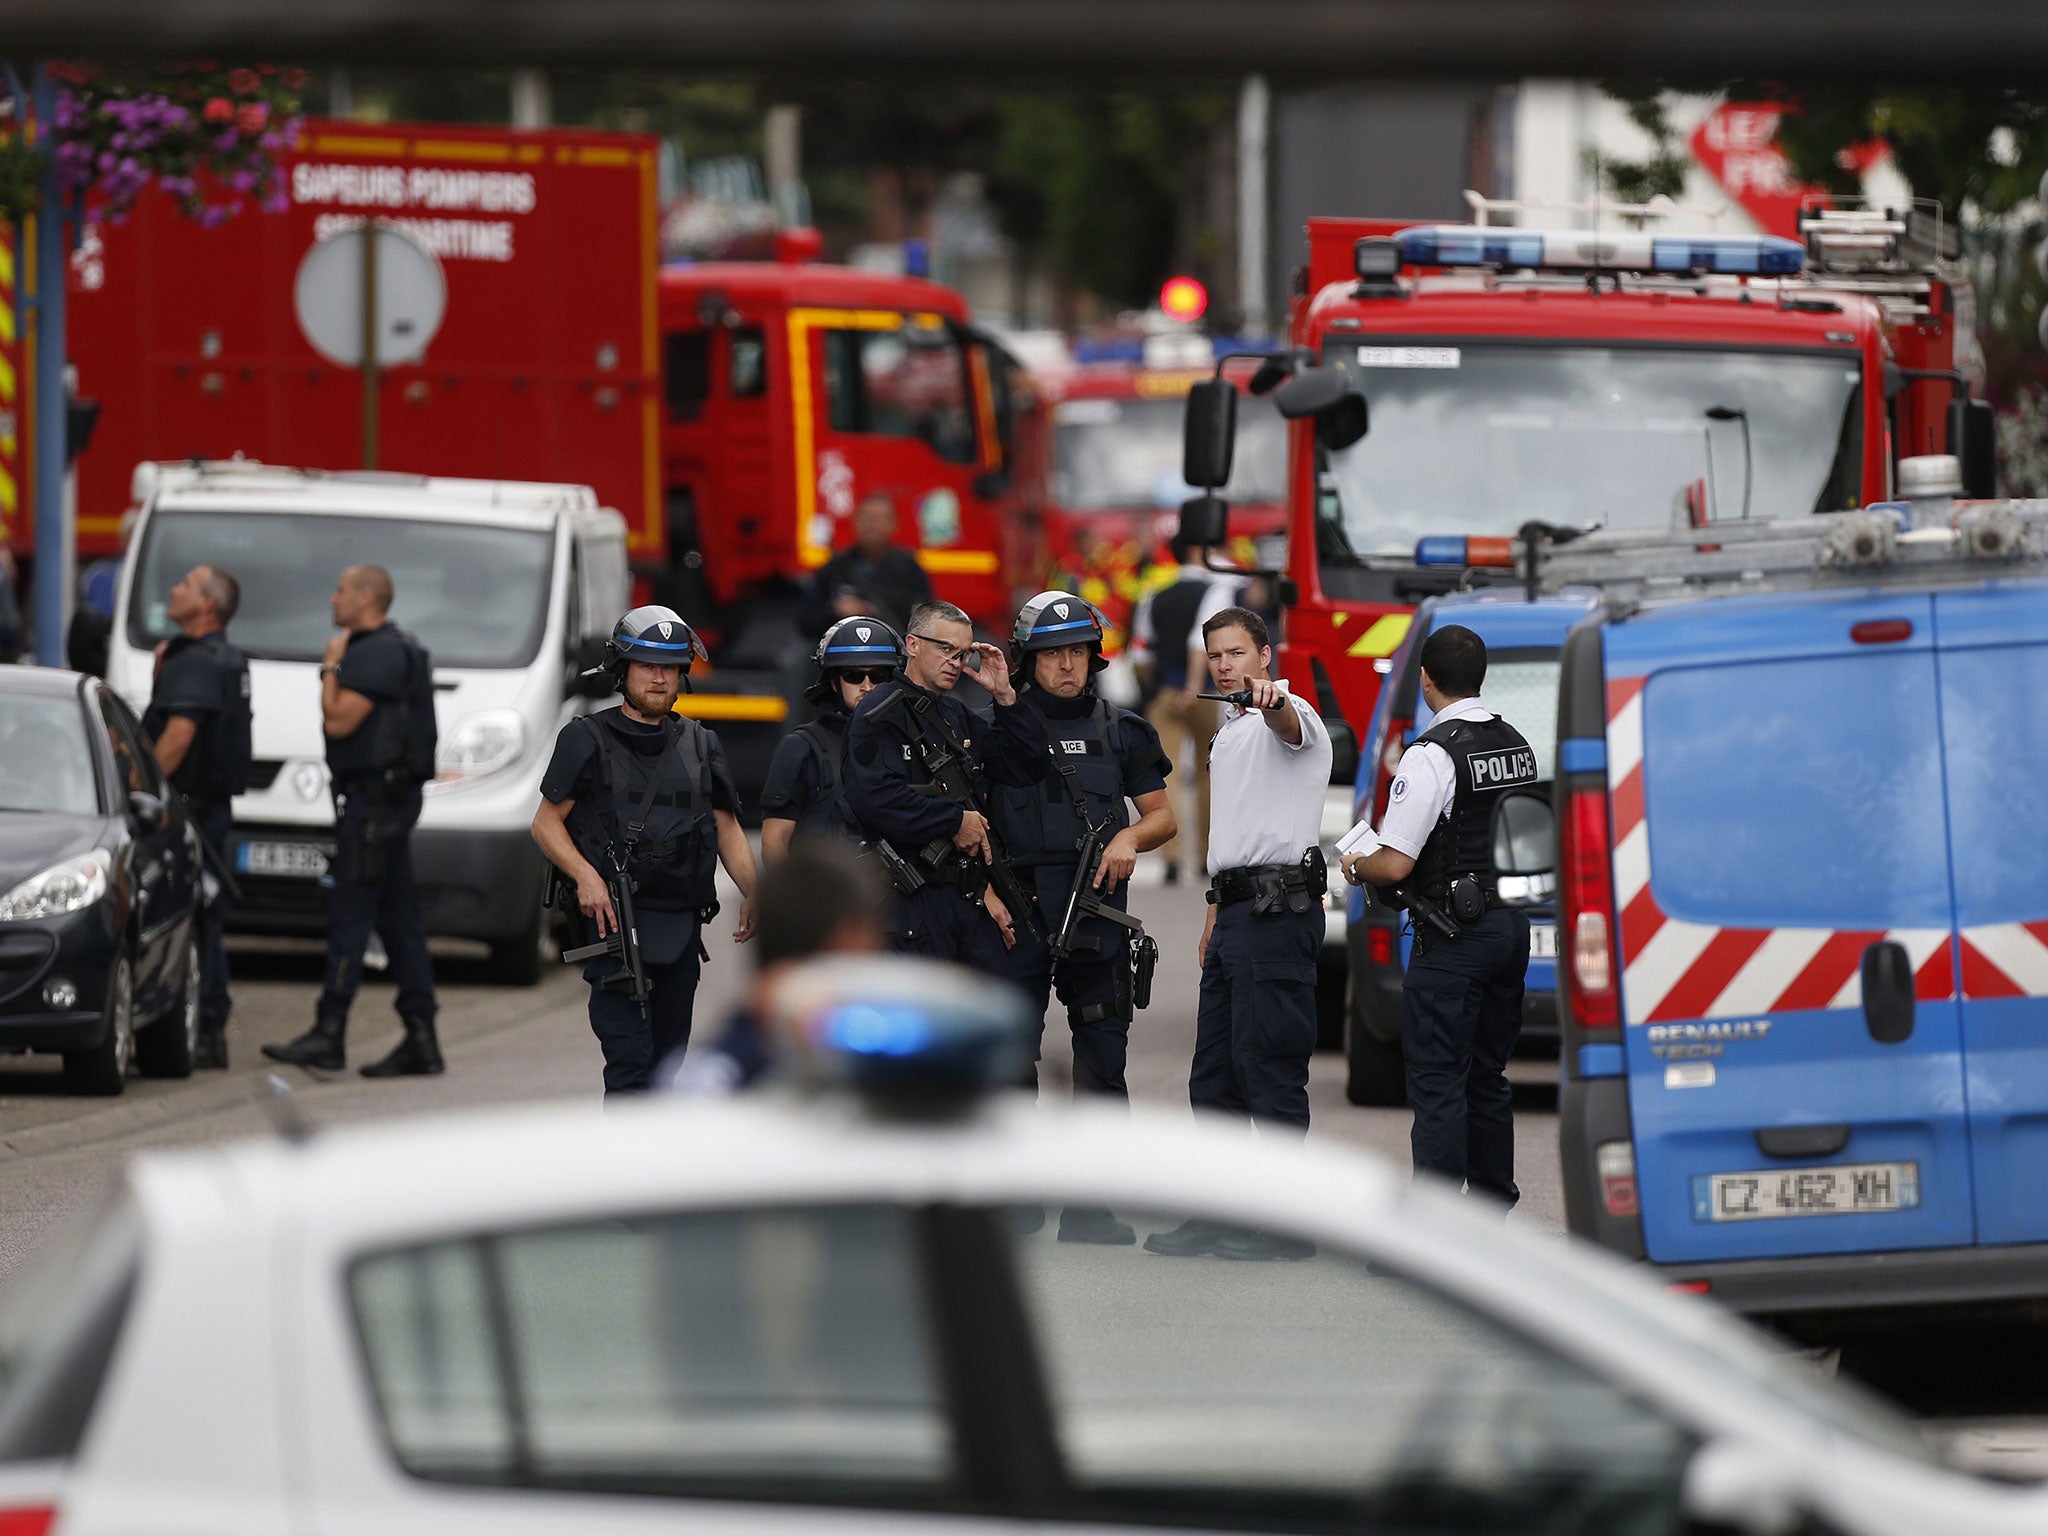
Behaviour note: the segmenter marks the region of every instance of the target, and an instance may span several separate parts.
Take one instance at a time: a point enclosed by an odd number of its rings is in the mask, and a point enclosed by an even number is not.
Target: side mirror
[[[1212,378],[1193,384],[1187,396],[1184,420],[1183,480],[1190,485],[1216,491],[1228,483],[1233,465],[1237,392],[1235,385],[1226,379]]]
[[[1492,827],[1492,854],[1498,898],[1508,906],[1536,906],[1550,904],[1556,894],[1556,844],[1554,810],[1548,800],[1535,794],[1520,793],[1504,796],[1495,808]]]
[[[1948,421],[1948,452],[1960,461],[1962,480],[1962,495],[1969,499],[1993,499],[1998,493],[1995,411],[1989,401],[1959,398],[1950,403]]]
[[[138,828],[147,832],[157,832],[163,830],[169,823],[169,808],[162,799],[152,793],[137,790],[129,792],[127,804],[129,817]]]
[[[1358,740],[1355,732],[1347,721],[1325,715],[1324,723],[1332,745],[1332,763],[1330,779],[1331,784],[1350,785],[1356,780],[1359,755]]]
[[[1368,434],[1369,414],[1365,397],[1353,390],[1351,376],[1340,367],[1312,367],[1298,371],[1273,393],[1277,411],[1287,419],[1314,418],[1318,442],[1332,452],[1351,446]]]
[[[1222,546],[1227,540],[1228,503],[1220,496],[1205,494],[1191,499],[1183,504],[1179,519],[1178,531],[1181,542],[1191,547],[1208,548]]]
[[[1685,1468],[1680,1496],[1688,1529],[1754,1536],[1787,1536],[1809,1529],[1802,1473],[1797,1463],[1773,1447],[1745,1441],[1711,1440],[1695,1453]]]
[[[592,699],[606,698],[615,691],[609,679],[600,670],[605,660],[606,638],[601,636],[584,636],[571,644],[569,660],[569,691],[574,696]]]

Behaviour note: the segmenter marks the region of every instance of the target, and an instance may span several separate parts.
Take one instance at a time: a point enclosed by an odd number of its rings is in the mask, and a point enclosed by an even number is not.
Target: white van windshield
[[[170,589],[195,565],[218,565],[234,575],[241,586],[240,607],[229,629],[235,644],[254,659],[317,661],[334,630],[329,604],[340,571],[354,564],[378,564],[391,574],[395,595],[391,617],[421,640],[439,667],[518,669],[532,663],[542,641],[549,600],[554,536],[547,531],[381,516],[161,509],[150,518],[141,545],[125,624],[130,643],[147,650],[174,631],[166,613]]]

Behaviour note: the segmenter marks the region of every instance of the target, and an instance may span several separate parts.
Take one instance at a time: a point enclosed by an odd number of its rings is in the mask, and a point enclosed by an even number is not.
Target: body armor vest
[[[1044,717],[1054,768],[1034,787],[991,786],[992,816],[1017,868],[1074,863],[1083,830],[1073,804],[1065,769],[1071,769],[1081,788],[1092,824],[1103,829],[1105,840],[1131,824],[1124,789],[1123,764],[1116,748],[1113,706],[1097,698],[1088,714],[1071,718]],[[1037,708],[1035,688],[1029,696]]]
[[[857,841],[863,836],[846,798],[842,775],[842,755],[845,737],[846,716],[822,716],[797,727],[794,733],[805,741],[816,769],[818,791],[797,810],[792,838],[834,838]]]
[[[675,717],[658,752],[647,750],[653,739],[622,731],[623,713],[617,706],[579,720],[595,741],[598,794],[577,802],[570,814],[570,832],[580,851],[603,873],[615,869],[614,851],[624,851],[639,904],[650,910],[697,910],[715,904],[716,831],[706,729],[694,720]],[[625,847],[652,774],[661,776],[646,812],[646,822],[629,850]]]
[[[1507,791],[1532,789],[1539,782],[1535,753],[1521,733],[1498,716],[1485,720],[1458,719],[1438,724],[1417,737],[1417,744],[1432,742],[1448,753],[1455,776],[1455,790],[1449,813],[1432,830],[1418,858],[1412,887],[1432,899],[1441,899],[1457,876],[1473,876],[1489,888],[1493,885],[1492,822],[1496,803]]]

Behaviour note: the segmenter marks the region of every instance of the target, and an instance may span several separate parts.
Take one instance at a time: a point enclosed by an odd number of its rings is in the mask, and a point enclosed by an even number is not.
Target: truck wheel
[[[197,1048],[202,984],[201,954],[196,918],[180,960],[181,982],[171,1009],[143,1030],[136,1039],[135,1049],[137,1069],[145,1077],[182,1079],[192,1075]]]
[[[541,944],[545,925],[545,913],[536,899],[530,920],[518,934],[492,943],[490,947],[490,964],[495,980],[504,985],[526,987],[538,985],[542,974]]]
[[[105,1034],[96,1047],[63,1054],[63,1078],[66,1089],[73,1093],[107,1097],[122,1093],[135,1048],[133,974],[131,961],[125,954],[117,960],[108,985],[106,1009],[108,1016]]]
[[[1350,986],[1346,985],[1346,1097],[1352,1105],[1399,1108],[1407,1104],[1405,1067],[1399,1042],[1381,1042],[1362,1019]]]

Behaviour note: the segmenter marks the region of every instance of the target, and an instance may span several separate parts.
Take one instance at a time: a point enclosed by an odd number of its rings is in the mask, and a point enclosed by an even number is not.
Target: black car
[[[200,998],[201,853],[195,834],[127,706],[101,682],[69,671],[0,665],[0,1052],[61,1052],[66,1086],[79,1093],[121,1093],[131,1064],[146,1076],[182,1077],[192,1072]]]

